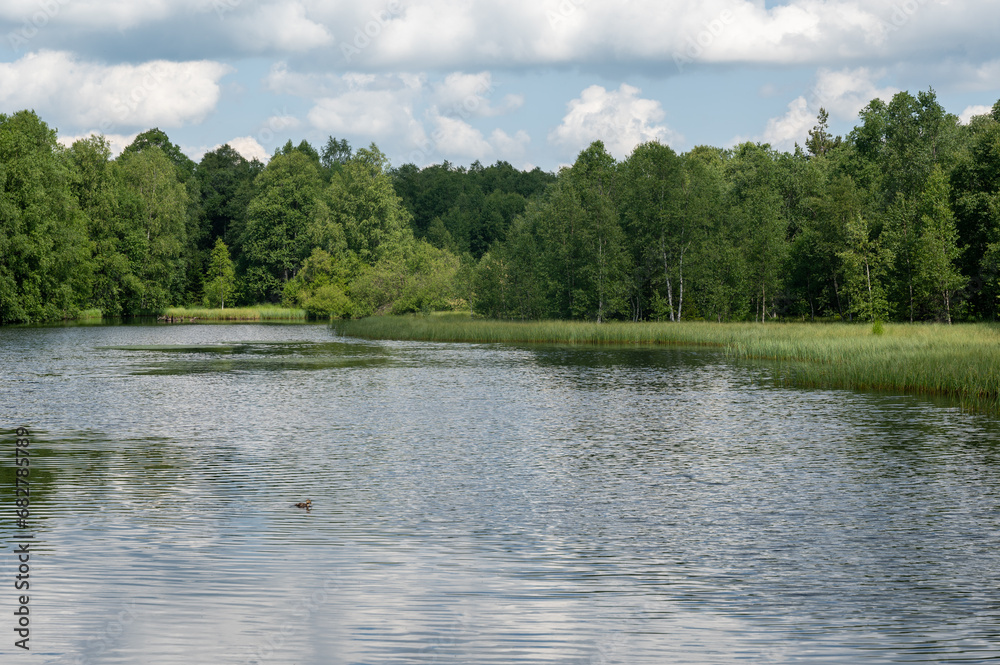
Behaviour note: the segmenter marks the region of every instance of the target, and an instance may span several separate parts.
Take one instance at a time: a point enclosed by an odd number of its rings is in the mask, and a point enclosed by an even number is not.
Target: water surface
[[[983,662],[1000,659],[1000,432],[995,420],[911,397],[775,388],[764,368],[732,364],[717,351],[371,342],[339,337],[324,325],[232,325],[0,328],[2,474],[0,630],[2,662],[89,663],[460,663]],[[32,652],[13,649],[13,426],[32,431]],[[308,497],[315,506],[308,513],[291,505]]]

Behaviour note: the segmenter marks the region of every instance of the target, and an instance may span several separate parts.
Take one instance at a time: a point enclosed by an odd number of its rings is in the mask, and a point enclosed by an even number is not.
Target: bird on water
[[[304,502],[300,502],[295,504],[295,507],[309,509],[311,508],[311,500],[307,500]]]

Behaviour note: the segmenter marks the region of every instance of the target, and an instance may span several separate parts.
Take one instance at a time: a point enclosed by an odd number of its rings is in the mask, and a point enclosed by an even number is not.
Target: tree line
[[[557,174],[519,170],[505,163],[392,167],[375,145],[357,150],[332,136],[319,151],[305,141],[280,147],[265,166],[223,145],[194,163],[157,128],[141,134],[115,159],[105,138],[96,135],[63,148],[53,130],[30,110],[0,116],[0,323],[58,320],[95,307],[106,316],[148,315],[177,304],[223,307],[269,302],[301,307],[318,317],[470,308],[483,316],[520,319],[736,320],[823,319],[878,321],[994,320],[1000,306],[1000,105],[964,124],[943,109],[932,90],[871,101],[848,136],[832,137],[824,110],[801,147],[785,153],[751,141],[728,149],[700,146],[682,155],[657,142],[642,144],[618,162],[596,141]]]

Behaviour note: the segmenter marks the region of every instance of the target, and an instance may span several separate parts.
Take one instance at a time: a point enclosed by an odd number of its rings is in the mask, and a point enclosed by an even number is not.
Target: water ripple
[[[1000,450],[997,421],[913,397],[774,388],[761,368],[733,364],[714,351],[368,342],[337,337],[325,326],[232,325],[0,328],[0,362],[6,371],[0,415],[32,430],[32,522],[38,541],[33,636],[51,663],[187,663],[195,652],[204,663],[454,663],[982,662],[1000,659]],[[10,511],[0,515],[0,537],[9,544],[15,535]],[[2,452],[0,483],[12,486],[12,456]],[[0,578],[12,578],[12,555],[0,552]],[[0,593],[0,611],[9,618],[14,597]],[[314,504],[308,512],[291,505],[307,498]]]

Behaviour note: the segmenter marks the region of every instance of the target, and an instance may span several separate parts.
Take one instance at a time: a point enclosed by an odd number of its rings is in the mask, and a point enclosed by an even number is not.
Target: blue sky
[[[227,141],[247,156],[265,159],[289,139],[322,145],[328,136],[348,139],[354,147],[376,143],[395,165],[508,161],[519,168],[556,169],[597,138],[619,159],[624,158],[639,142],[657,139],[682,152],[702,144],[727,147],[744,140],[762,141],[784,150],[803,143],[822,105],[830,112],[832,130],[845,134],[870,99],[933,88],[946,109],[965,119],[986,110],[1000,98],[1000,4],[994,0],[792,0],[778,3],[747,0],[507,0],[503,3],[472,0],[296,0],[3,0],[0,4],[0,113],[33,108],[68,142],[95,132],[105,134],[119,151],[139,132],[159,126],[194,159]]]

